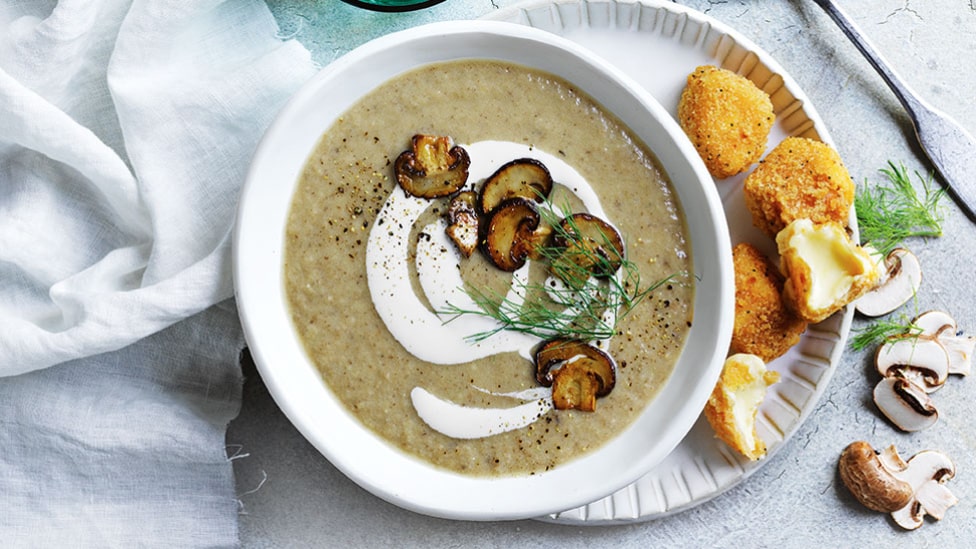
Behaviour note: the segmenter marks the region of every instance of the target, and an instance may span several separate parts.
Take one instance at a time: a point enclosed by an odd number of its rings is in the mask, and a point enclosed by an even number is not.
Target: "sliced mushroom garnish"
[[[959,502],[944,484],[954,477],[955,469],[953,462],[943,453],[931,450],[921,451],[906,462],[901,458],[893,445],[880,452],[875,452],[867,442],[858,441],[850,444],[842,453],[837,466],[842,480],[855,498],[870,509],[888,513],[900,527],[911,530],[916,529],[923,524],[925,514],[941,521],[949,508]]]
[[[911,336],[889,337],[876,351],[875,360],[876,370],[884,377],[900,376],[908,379],[930,393],[936,391],[945,384],[949,371],[949,357],[944,347],[932,338]]]
[[[924,389],[908,379],[896,376],[883,378],[876,386],[873,395],[876,404],[881,412],[896,426],[904,432],[913,432],[922,430],[932,426],[937,422],[939,414],[933,402]]]
[[[541,217],[532,201],[522,198],[513,198],[505,201],[494,209],[486,225],[483,239],[486,255],[493,264],[504,271],[512,272],[523,266],[527,258],[534,257],[537,251],[549,237],[552,228],[541,222]]]
[[[550,269],[553,274],[575,287],[592,275],[601,278],[613,276],[623,263],[625,251],[622,237],[614,227],[602,219],[587,213],[577,213],[564,218],[560,223],[560,227],[553,239],[554,247],[561,248],[562,252],[553,261]]]
[[[842,453],[838,463],[838,471],[843,482],[858,501],[868,508],[876,511],[889,513],[906,507],[915,493],[911,484],[898,478],[895,473],[904,470],[905,465],[892,446],[884,453],[875,452],[869,443],[862,441],[852,442]]]
[[[480,194],[480,208],[483,213],[489,213],[507,199],[518,197],[524,198],[537,202],[543,201],[551,192],[553,185],[553,181],[549,171],[542,162],[529,158],[522,158],[508,162],[498,169],[485,181]]]
[[[904,507],[890,514],[898,525],[909,530],[916,529],[923,525],[925,514],[937,520],[941,520],[948,509],[958,503],[958,498],[951,493],[944,484],[955,476],[955,468],[953,463],[946,455],[936,451],[929,450],[918,453],[908,460],[906,470],[898,476],[912,485],[914,493],[913,499]]]
[[[448,210],[448,219],[449,223],[446,232],[464,257],[469,257],[477,247],[479,236],[479,217],[475,207],[477,195],[473,190],[460,193],[451,200]]]
[[[855,304],[857,311],[866,316],[875,317],[890,313],[907,302],[915,296],[920,286],[922,277],[921,266],[916,256],[906,249],[902,248],[896,248],[887,254],[884,259],[878,283],[873,289],[856,300]]]
[[[467,181],[470,159],[465,149],[454,144],[450,137],[418,134],[413,136],[411,149],[402,152],[395,161],[394,170],[398,182],[405,192],[413,196],[425,198],[436,198],[449,196],[462,188]]]
[[[971,371],[973,355],[976,350],[976,337],[959,335],[957,325],[954,319],[946,313],[941,311],[927,311],[914,319],[912,324],[922,330],[922,337],[931,337],[938,341],[947,351],[949,358],[949,374],[968,375]]]
[[[597,398],[605,396],[611,392],[615,384],[616,363],[608,354],[593,346],[579,340],[555,339],[543,344],[535,354],[536,376],[539,383],[553,388],[553,402],[556,409],[578,409],[582,411],[594,411]]]

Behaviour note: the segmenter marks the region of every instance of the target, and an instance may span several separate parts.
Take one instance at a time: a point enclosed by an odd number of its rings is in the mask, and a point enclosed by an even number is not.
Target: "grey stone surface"
[[[241,542],[246,547],[340,546],[345,547],[413,546],[434,547],[651,547],[852,547],[856,545],[938,547],[971,547],[976,536],[976,376],[954,379],[936,395],[943,416],[934,428],[914,434],[899,433],[878,414],[869,397],[877,379],[870,369],[868,352],[847,351],[816,409],[791,440],[749,479],[709,502],[666,519],[615,527],[576,527],[525,521],[498,523],[456,522],[420,516],[383,502],[349,481],[300,436],[272,401],[255,370],[247,371],[242,415],[229,427],[228,446],[239,455],[234,462],[241,508]],[[810,1],[757,0],[681,1],[735,27],[775,57],[805,90],[824,120],[855,181],[878,180],[877,170],[891,160],[925,173],[931,169],[916,144],[908,117],[883,82],[821,10]],[[917,92],[976,134],[976,5],[970,0],[839,0],[844,7]],[[864,509],[850,497],[835,473],[838,454],[850,442],[861,438],[879,447],[895,444],[904,456],[926,449],[941,449],[955,460],[958,472],[950,487],[961,500],[941,522],[929,521],[917,532],[903,532],[883,515]],[[474,18],[514,2],[506,0],[451,0],[425,11],[408,14],[379,14],[357,10],[336,1],[268,0],[285,34],[303,42],[322,66],[372,37],[429,21]],[[945,237],[908,243],[922,261],[925,277],[916,301],[920,310],[937,308],[950,312],[967,333],[976,333],[976,262],[972,254],[976,226],[952,203],[946,202]],[[855,330],[868,322],[856,318]]]

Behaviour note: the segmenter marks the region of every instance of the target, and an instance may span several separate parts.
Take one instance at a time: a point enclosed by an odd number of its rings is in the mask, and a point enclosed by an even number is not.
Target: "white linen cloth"
[[[236,505],[231,467],[224,450],[224,429],[239,409],[241,332],[233,309],[229,237],[239,190],[254,146],[286,98],[316,70],[307,51],[295,41],[281,41],[268,7],[260,0],[0,0],[0,377],[0,402],[0,535],[3,545],[77,546],[224,545],[236,543]]]

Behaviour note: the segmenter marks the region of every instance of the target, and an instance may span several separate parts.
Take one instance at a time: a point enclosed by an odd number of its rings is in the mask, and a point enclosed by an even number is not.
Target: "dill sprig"
[[[560,337],[590,341],[610,338],[615,334],[617,322],[659,287],[676,279],[675,273],[645,286],[637,265],[618,254],[608,235],[603,235],[604,242],[597,248],[610,253],[606,255],[587,245],[563,247],[541,245],[535,249],[538,258],[553,267],[553,275],[565,284],[566,288],[557,290],[540,283],[517,282],[516,293],[526,299],[514,301],[496,292],[467,285],[464,289],[478,308],[469,310],[448,302],[439,313],[448,316],[447,323],[461,315],[470,314],[492,318],[498,323],[495,328],[467,336],[472,342],[482,341],[504,330],[519,332],[545,339]],[[547,199],[539,210],[543,221],[553,228],[553,236],[566,242],[579,241],[581,232],[570,220],[565,227],[559,221],[570,218],[571,212],[567,205],[560,206],[562,218]],[[619,270],[610,276],[595,278],[591,272],[609,272],[619,263]],[[570,247],[578,258],[564,256]],[[559,301],[552,299],[553,294],[559,295]]]
[[[889,161],[888,168],[879,170],[887,179],[886,183],[870,186],[866,185],[860,188],[855,197],[855,204],[862,243],[870,244],[884,256],[910,237],[937,237],[942,235],[943,213],[939,203],[946,190],[933,187],[931,177],[927,178],[915,172],[921,183],[923,194],[919,196],[912,184],[906,168]]]
[[[854,330],[856,335],[851,340],[850,346],[853,350],[858,351],[865,349],[874,345],[880,344],[890,337],[899,336],[909,336],[916,337],[922,333],[922,329],[914,324],[906,315],[901,315],[899,319],[895,320],[885,319],[876,321],[869,325],[861,329]]]

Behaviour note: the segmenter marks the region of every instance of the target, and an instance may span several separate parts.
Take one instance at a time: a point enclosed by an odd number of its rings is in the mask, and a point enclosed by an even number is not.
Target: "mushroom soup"
[[[362,424],[395,446],[437,466],[471,475],[504,475],[540,473],[601,446],[633,422],[671,374],[690,329],[694,284],[686,226],[675,194],[654,158],[622,123],[568,83],[548,74],[503,62],[466,60],[431,65],[397,76],[362,98],[327,130],[304,168],[289,214],[284,261],[287,297],[297,331],[327,385]],[[394,163],[417,134],[450,136],[470,160],[465,188],[477,191],[488,177],[515,159],[531,159],[552,174],[552,194],[528,210],[548,208],[549,215],[569,219],[598,218],[617,230],[625,248],[626,268],[600,278],[603,289],[615,285],[635,300],[633,308],[605,306],[598,316],[609,323],[610,332],[584,344],[578,332],[552,334],[592,350],[582,353],[562,351],[561,363],[537,368],[535,353],[547,339],[519,329],[498,329],[499,302],[518,307],[545,300],[553,311],[577,311],[572,302],[556,303],[546,288],[555,284],[546,261],[531,259],[513,271],[499,269],[480,252],[464,257],[446,231],[451,197],[418,198],[403,192],[394,173]],[[600,389],[594,410],[557,409],[547,383],[578,355],[609,357],[602,374],[587,372],[565,384],[573,395],[588,383]],[[498,298],[494,306],[480,309],[478,296]]]

